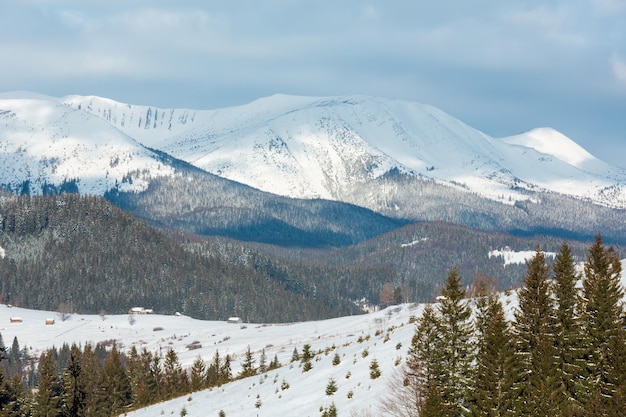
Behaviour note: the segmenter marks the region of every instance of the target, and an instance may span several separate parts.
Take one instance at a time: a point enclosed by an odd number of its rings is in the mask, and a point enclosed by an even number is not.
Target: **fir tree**
[[[245,355],[244,360],[241,365],[242,367],[240,372],[238,376],[240,378],[244,378],[256,375],[257,374],[257,370],[254,365],[255,361],[249,345],[248,346]]]
[[[104,363],[102,375],[102,395],[100,399],[101,409],[105,415],[120,415],[131,403],[131,388],[127,373],[122,364],[120,354],[117,348],[114,344],[109,354]]]
[[[193,392],[199,391],[205,388],[206,378],[205,376],[206,372],[206,366],[204,361],[202,357],[198,356],[193,363],[191,370],[190,381],[190,391]]]
[[[266,372],[267,372],[267,357],[265,351],[265,349],[262,349],[259,361],[258,373],[262,374]]]
[[[222,365],[220,355],[217,349],[214,354],[213,359],[211,363],[208,367],[206,371],[206,386],[211,387],[216,386],[220,384],[220,373]]]
[[[219,382],[220,385],[232,381],[233,377],[232,378],[231,362],[231,358],[229,354],[227,354],[224,360],[224,362],[221,368],[220,367]]]
[[[432,305],[428,303],[425,307],[421,317],[415,324],[415,330],[409,350],[404,373],[404,386],[408,388],[410,401],[415,403],[415,407],[422,415],[426,415],[424,409],[435,397],[441,400],[442,390],[441,382],[443,378],[443,342],[440,322]]]
[[[519,307],[515,314],[516,321],[514,327],[517,340],[517,352],[521,369],[521,399],[523,406],[521,410],[523,415],[558,416],[560,408],[560,400],[562,396],[559,377],[556,371],[555,364],[556,360],[555,335],[554,301],[549,290],[549,280],[550,273],[543,253],[538,247],[535,255],[527,264],[527,271],[524,281],[524,287],[519,290]]]
[[[81,378],[86,394],[85,399],[84,412],[86,416],[102,416],[100,400],[101,402],[102,380],[102,368],[100,364],[100,360],[91,344],[87,344],[83,350],[81,360]]]
[[[476,376],[471,408],[473,416],[496,417],[515,416],[517,394],[516,379],[517,372],[515,360],[515,346],[511,339],[511,333],[509,324],[506,320],[502,306],[496,296],[482,298],[478,304],[478,311],[479,347],[476,364]]]
[[[277,356],[278,355],[275,355],[268,368],[268,370],[272,370],[277,369],[281,367],[281,364]]]
[[[163,389],[166,394],[166,399],[173,398],[185,394],[188,390],[188,382],[187,375],[180,364],[177,353],[170,347],[166,353],[163,368]]]
[[[86,399],[86,389],[83,375],[82,356],[82,352],[75,343],[70,347],[70,355],[68,365],[63,374],[63,403],[64,413],[69,416],[77,417],[85,415]]]
[[[613,247],[606,249],[599,234],[595,242],[589,249],[584,271],[583,287],[585,308],[586,336],[591,349],[588,353],[587,359],[591,394],[590,404],[587,412],[592,408],[601,413],[608,413],[612,410],[623,412],[623,404],[618,403],[622,398],[624,376],[619,374],[623,368],[626,360],[624,342],[623,303],[623,289],[620,282],[621,272],[621,263],[618,255]]]
[[[61,384],[58,373],[57,364],[55,360],[53,351],[50,348],[41,354],[38,367],[39,373],[39,378],[38,389],[34,397],[35,401],[32,412],[34,417],[52,417],[61,416],[62,391]]]
[[[372,379],[376,379],[380,377],[381,373],[379,365],[376,359],[373,359],[370,364],[370,378]]]
[[[338,388],[336,384],[336,380],[334,378],[330,378],[328,382],[326,387],[325,392],[327,396],[331,396],[335,394],[337,392]]]
[[[563,397],[560,401],[562,405],[561,409],[563,416],[582,415],[587,389],[585,385],[585,363],[584,359],[585,347],[585,338],[581,336],[581,331],[584,327],[581,315],[581,300],[576,286],[577,278],[573,256],[568,243],[563,243],[553,265],[554,275],[552,287],[556,304],[555,342],[556,350],[556,367],[562,390]]]
[[[442,338],[444,342],[441,346],[442,378],[439,382],[443,392],[443,401],[446,407],[450,411],[450,415],[461,415],[467,407],[467,403],[472,387],[474,369],[472,362],[475,356],[475,348],[472,341],[473,335],[473,326],[471,320],[471,311],[468,300],[464,300],[464,292],[460,276],[457,269],[453,268],[450,272],[441,291],[442,299],[438,305],[439,323]]]

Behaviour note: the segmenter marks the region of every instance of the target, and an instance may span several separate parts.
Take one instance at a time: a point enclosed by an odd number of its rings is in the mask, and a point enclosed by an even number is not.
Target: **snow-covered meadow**
[[[115,340],[124,352],[133,345],[164,354],[170,346],[176,351],[183,367],[188,368],[199,355],[209,364],[217,349],[221,357],[231,354],[233,375],[237,375],[248,345],[253,353],[257,367],[264,348],[268,364],[276,355],[282,366],[278,369],[211,389],[194,393],[133,412],[128,412],[129,416],[181,415],[183,409],[187,416],[217,416],[221,410],[228,416],[271,416],[279,415],[320,416],[320,407],[328,407],[333,402],[341,415],[380,415],[381,400],[388,395],[390,379],[398,371],[410,344],[414,328],[409,319],[420,315],[422,306],[407,304],[368,314],[327,320],[285,324],[231,323],[224,321],[200,321],[185,316],[145,315],[134,315],[132,321],[128,315],[71,315],[63,322],[60,313],[29,310],[0,305],[0,332],[7,345],[16,337],[21,347],[27,347],[31,355],[38,356],[46,348],[74,343],[81,344]],[[301,353],[304,344],[308,344],[317,355],[312,361],[312,369],[304,373],[300,362],[290,362],[295,348]],[[370,365],[375,358],[381,370],[381,377],[374,379],[370,378]],[[337,390],[334,395],[326,395],[326,387],[332,377],[336,382]],[[333,365],[335,352],[340,357],[340,364]],[[45,323],[51,319],[56,320],[53,325]],[[11,319],[20,318],[21,322],[13,323]]]

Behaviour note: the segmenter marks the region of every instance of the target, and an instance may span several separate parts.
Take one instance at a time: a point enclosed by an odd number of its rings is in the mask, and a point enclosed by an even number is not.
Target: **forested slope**
[[[235,314],[252,321],[294,321],[336,316],[358,312],[354,306],[334,295],[325,293],[322,286],[313,294],[301,285],[288,285],[248,265],[235,264],[225,261],[218,255],[195,254],[185,250],[165,235],[100,198],[64,194],[52,197],[3,197],[0,201],[0,245],[5,251],[5,257],[0,260],[0,293],[5,302],[29,308],[56,310],[60,308],[81,312],[123,313],[133,306],[140,305],[166,313],[180,312],[199,318],[220,320]]]

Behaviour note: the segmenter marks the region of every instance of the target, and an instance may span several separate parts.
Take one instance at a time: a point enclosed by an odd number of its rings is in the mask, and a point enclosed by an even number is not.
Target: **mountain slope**
[[[127,191],[140,191],[146,187],[150,178],[173,174],[173,170],[159,161],[158,155],[144,147],[103,120],[88,113],[75,110],[48,97],[29,94],[11,95],[8,99],[6,94],[0,96],[0,184],[15,191],[41,194],[65,186],[76,192],[100,195],[114,187]]]
[[[405,222],[385,218],[362,207],[327,201],[296,201],[262,192],[232,181],[214,176],[163,153],[145,147],[101,118],[59,102],[53,98],[30,93],[9,93],[0,95],[0,188],[31,195],[71,192],[92,195],[105,195],[120,206],[159,226],[175,227],[195,233],[218,235],[275,244],[314,246],[341,246],[355,243],[395,228]]]
[[[359,96],[314,98],[275,95],[238,107],[202,111],[157,109],[152,107],[126,105],[94,97],[66,97],[63,102],[99,115],[141,142],[158,148],[208,171],[273,193],[301,198],[326,198],[346,201],[345,193],[394,169],[465,189],[504,203],[529,199],[523,190],[556,192],[614,207],[626,207],[626,172],[599,161],[566,137],[551,129],[540,129],[519,136],[501,139],[491,138],[434,107],[405,101]]]

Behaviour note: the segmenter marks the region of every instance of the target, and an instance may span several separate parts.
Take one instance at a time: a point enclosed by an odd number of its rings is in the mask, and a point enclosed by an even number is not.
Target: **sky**
[[[173,108],[211,109],[244,104],[276,93],[315,96],[359,94],[396,98],[434,105],[491,136],[500,137],[517,134],[538,127],[554,127],[606,162],[626,168],[626,0],[571,0],[507,2],[495,0],[454,1],[274,0],[211,1],[123,0],[0,0],[0,92],[26,90],[59,97],[72,94],[101,96],[128,103]]]

